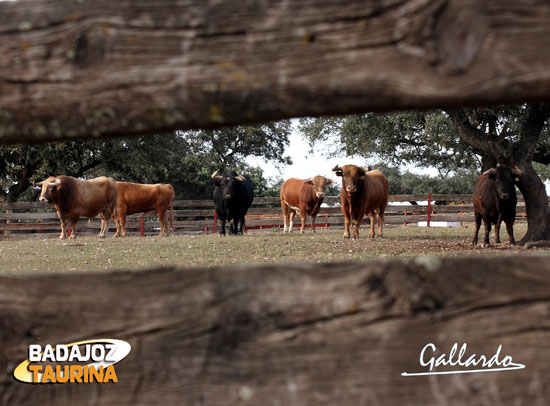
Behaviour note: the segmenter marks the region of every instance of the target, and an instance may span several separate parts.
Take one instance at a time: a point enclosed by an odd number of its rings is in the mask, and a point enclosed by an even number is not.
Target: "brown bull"
[[[104,177],[100,177],[89,180],[82,180],[67,176],[52,176],[41,182],[34,185],[43,187],[38,201],[54,205],[61,223],[61,233],[59,238],[63,239],[66,238],[66,225],[70,226],[72,230],[70,238],[76,238],[76,226],[80,217],[88,217],[90,220],[98,215],[101,217],[101,229],[98,237],[103,238],[107,230],[109,221],[112,215],[116,213],[116,207],[118,191],[116,183],[112,178]]]
[[[342,209],[345,221],[345,227],[344,238],[350,238],[350,223],[354,220],[355,226],[353,238],[359,238],[359,228],[364,215],[368,212],[370,219],[370,230],[369,237],[373,238],[375,235],[374,229],[375,217],[375,213],[378,212],[379,229],[379,237],[383,236],[384,213],[388,202],[389,184],[387,179],[381,171],[377,170],[373,170],[369,167],[365,168],[352,165],[344,165],[342,168],[337,165],[332,169],[337,175],[342,177],[342,187],[340,193]]]
[[[293,225],[295,214],[298,213],[301,218],[301,233],[304,233],[306,219],[306,215],[310,215],[312,231],[315,232],[315,220],[323,201],[326,186],[335,182],[322,176],[316,176],[305,180],[293,178],[289,179],[283,183],[280,194],[281,205],[284,216],[284,232],[292,232]]]
[[[155,210],[158,214],[160,225],[160,232],[159,236],[162,236],[164,230],[165,235],[169,236],[168,222],[166,218],[166,211],[170,207],[170,225],[173,230],[173,214],[174,190],[170,184],[156,184],[152,185],[122,182],[116,182],[118,190],[118,199],[117,206],[118,210],[117,229],[116,237],[120,236],[121,232],[124,238],[126,235],[125,224],[127,215]]]

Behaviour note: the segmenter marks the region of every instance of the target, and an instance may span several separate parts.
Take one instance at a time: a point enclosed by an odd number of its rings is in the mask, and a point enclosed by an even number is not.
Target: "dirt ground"
[[[505,243],[487,248],[472,247],[473,225],[452,228],[386,227],[383,238],[367,239],[368,229],[362,228],[359,240],[342,239],[343,229],[320,229],[314,234],[309,231],[302,235],[298,233],[284,234],[278,230],[267,230],[251,232],[244,236],[221,237],[214,235],[155,237],[133,237],[114,239],[112,231],[106,239],[85,237],[74,240],[42,239],[0,241],[0,271],[54,271],[58,270],[65,271],[124,268],[137,268],[167,265],[176,265],[188,267],[207,267],[239,263],[310,262],[334,262],[363,260],[380,257],[413,257],[426,255],[447,256],[472,255],[528,255],[534,252],[550,252],[548,249],[527,249]],[[526,224],[518,224],[515,228],[516,240],[525,234]],[[500,239],[508,241],[504,229]]]

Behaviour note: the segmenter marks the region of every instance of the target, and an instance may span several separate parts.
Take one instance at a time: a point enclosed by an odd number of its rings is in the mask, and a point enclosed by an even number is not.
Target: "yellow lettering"
[[[105,373],[103,383],[107,383],[110,380],[115,383],[119,382],[118,381],[115,370],[114,365],[109,365],[106,370]]]
[[[58,383],[64,383],[68,382],[69,378],[69,368],[68,366],[64,366],[62,372],[62,366],[60,365],[56,365],[56,379]]]
[[[90,376],[90,382],[94,382],[94,378],[96,382],[103,382],[103,375],[104,367],[102,366],[100,366],[99,370],[94,367],[95,366],[90,366],[89,370]]]
[[[70,368],[70,382],[73,383],[75,382],[82,383],[82,372],[83,374],[82,366],[78,365],[71,365]]]
[[[55,375],[53,369],[54,368],[50,365],[47,365],[44,369],[44,371],[42,379],[42,383],[48,383],[49,380],[52,383],[56,383]]]
[[[38,375],[42,370],[42,366],[40,365],[29,364],[28,369],[33,373],[33,377],[32,382],[35,383],[39,383],[39,379]]]

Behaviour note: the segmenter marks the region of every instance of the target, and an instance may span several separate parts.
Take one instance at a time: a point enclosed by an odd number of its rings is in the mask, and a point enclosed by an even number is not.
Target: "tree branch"
[[[520,140],[516,142],[516,147],[520,153],[523,153],[527,159],[533,159],[534,155],[537,151],[537,145],[539,141],[541,132],[544,126],[545,121],[550,115],[550,104],[546,103],[539,103],[541,104],[528,105],[527,107],[526,116],[523,122],[520,132]]]
[[[471,123],[464,109],[445,109],[446,115],[447,113],[454,125],[457,132],[461,139],[469,144],[476,149],[488,152],[492,152],[497,141],[494,137],[490,137],[485,133],[474,127]]]

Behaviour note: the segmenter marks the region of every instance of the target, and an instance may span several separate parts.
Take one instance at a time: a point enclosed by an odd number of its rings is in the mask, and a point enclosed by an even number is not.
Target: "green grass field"
[[[380,257],[411,257],[425,255],[516,255],[526,253],[522,248],[503,244],[489,248],[472,248],[470,244],[473,233],[473,225],[453,228],[386,227],[384,238],[367,239],[368,228],[362,228],[361,240],[344,240],[342,236],[343,230],[320,230],[315,234],[308,232],[302,236],[298,233],[284,234],[279,231],[264,230],[237,237],[221,237],[214,235],[155,237],[130,237],[123,239],[114,239],[112,231],[106,239],[87,237],[72,240],[44,239],[15,240],[0,241],[0,271],[38,270],[61,271],[150,267],[166,265],[177,265],[187,267],[207,267],[232,264],[291,262],[336,262],[361,260]],[[524,235],[527,224],[519,224],[514,228],[517,240]],[[507,242],[507,235],[503,229],[502,239]]]

